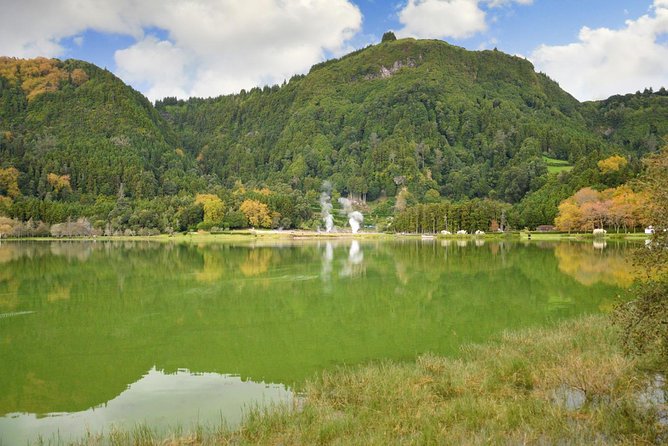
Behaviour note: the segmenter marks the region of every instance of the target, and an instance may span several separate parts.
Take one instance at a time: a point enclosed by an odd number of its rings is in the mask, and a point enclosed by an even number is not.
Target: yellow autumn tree
[[[16,168],[12,167],[7,167],[9,168],[0,169],[0,196],[6,196],[12,198],[16,198],[20,193],[18,184],[19,172]]]
[[[202,205],[204,212],[204,223],[210,225],[219,225],[223,220],[225,212],[225,207],[224,203],[217,195],[211,194],[197,194],[195,201],[198,204]]]
[[[60,193],[64,191],[71,192],[72,190],[70,182],[70,175],[60,175],[53,173],[49,173],[47,177],[47,181],[53,188],[56,193]]]
[[[602,174],[617,172],[622,169],[628,165],[628,160],[624,157],[618,155],[614,155],[608,158],[598,161],[597,165]]]
[[[241,212],[245,215],[249,223],[254,227],[258,227],[267,228],[271,227],[272,219],[267,205],[256,200],[244,200],[240,207]]]
[[[555,225],[558,230],[571,232],[579,230],[583,224],[583,217],[581,209],[572,197],[564,201],[559,206],[559,211],[555,221]]]

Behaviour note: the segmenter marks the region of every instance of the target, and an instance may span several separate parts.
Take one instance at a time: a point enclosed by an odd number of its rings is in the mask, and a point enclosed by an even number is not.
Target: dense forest
[[[428,205],[471,210],[466,215],[486,215],[477,219],[450,220],[488,231],[492,220],[507,227],[522,228],[554,223],[561,203],[583,188],[613,190],[634,179],[642,170],[641,158],[664,147],[668,130],[668,92],[664,89],[612,97],[604,101],[580,103],[524,59],[495,51],[470,51],[435,40],[392,39],[314,66],[309,72],[277,85],[209,99],[162,99],[154,105],[108,71],[82,61],[37,58],[29,60],[0,57],[0,215],[13,232],[20,221],[22,234],[36,232],[40,222],[59,223],[102,233],[147,233],[195,229],[256,227],[311,228],[322,226],[318,201],[324,184],[331,185],[335,206],[339,196],[350,198],[367,216],[367,222],[390,231],[393,217],[399,222]],[[337,215],[337,224],[344,225],[346,219]]]

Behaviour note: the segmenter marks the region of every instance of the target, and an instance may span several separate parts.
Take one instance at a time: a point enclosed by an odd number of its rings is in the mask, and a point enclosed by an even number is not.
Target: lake
[[[342,240],[259,244],[124,242],[0,242],[0,444],[21,444],[41,438],[47,441],[79,438],[87,432],[109,431],[114,425],[127,429],[142,421],[161,429],[227,422],[234,427],[248,407],[291,400],[301,382],[323,370],[344,364],[351,365],[382,359],[408,361],[425,352],[456,356],[462,343],[481,342],[504,330],[550,324],[565,318],[610,310],[624,289],[633,281],[629,244],[419,240],[372,242]]]

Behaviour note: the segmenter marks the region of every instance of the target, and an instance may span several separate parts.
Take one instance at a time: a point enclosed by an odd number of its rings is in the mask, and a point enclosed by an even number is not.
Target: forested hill
[[[471,52],[440,41],[404,39],[379,44],[313,67],[308,75],[295,77],[286,84],[208,100],[194,99],[182,101],[167,98],[156,106],[174,128],[186,150],[198,159],[204,171],[218,176],[229,186],[237,179],[244,181],[259,180],[288,182],[300,188],[318,188],[322,179],[330,179],[337,190],[374,199],[382,194],[394,196],[398,185],[406,184],[419,195],[432,188],[451,198],[490,197],[515,202],[542,183],[540,179],[547,171],[542,154],[574,162],[603,147],[603,139],[588,128],[579,103],[545,75],[537,73],[528,61],[496,51]]]
[[[184,174],[190,167],[184,153],[177,150],[177,137],[145,97],[125,84],[108,71],[84,62],[71,60],[61,61],[42,58],[27,60],[2,57],[0,61],[0,168],[10,166],[20,170],[19,187],[23,195],[57,199],[64,198],[69,194],[115,195],[123,183],[127,194],[137,197],[145,197],[174,192],[192,182]]]
[[[650,88],[634,94],[620,95],[613,96],[605,100],[585,103],[583,109],[592,129],[602,135],[611,144],[641,155],[655,151],[664,144],[662,138],[668,135],[668,91],[663,87],[655,93]]]
[[[175,220],[160,225],[184,228],[201,217],[189,210],[196,193],[212,193],[223,199],[228,215],[237,215],[242,196],[231,191],[270,189],[291,203],[301,200],[299,213],[290,213],[292,226],[309,221],[308,202],[314,210],[323,181],[329,180],[337,194],[369,201],[387,197],[389,213],[401,190],[411,202],[488,198],[515,204],[509,216],[516,228],[553,222],[559,203],[583,186],[615,187],[638,173],[640,157],[661,147],[668,132],[668,97],[665,90],[613,97],[605,101],[580,103],[524,59],[495,51],[468,51],[441,41],[405,39],[384,42],[314,66],[308,74],[296,76],[283,84],[210,99],[166,99],[153,104],[106,70],[75,60],[0,58],[0,212],[22,219],[45,219],[52,223],[68,216],[87,216],[100,224],[111,221],[110,209],[115,207],[116,228],[124,228],[147,204],[136,200],[161,199],[154,209],[169,209]],[[623,155],[629,163],[613,175],[601,173],[596,163],[612,155]],[[256,194],[255,199],[268,202],[270,210],[285,217],[289,212],[272,205],[268,194]],[[119,206],[117,197],[125,197],[135,204]]]

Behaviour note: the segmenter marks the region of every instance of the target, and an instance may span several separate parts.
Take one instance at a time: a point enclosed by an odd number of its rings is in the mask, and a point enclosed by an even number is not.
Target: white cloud
[[[361,28],[362,14],[350,0],[102,0],[95,1],[65,0],[56,2],[49,0],[22,0],[3,7],[4,17],[10,17],[0,28],[0,54],[23,57],[46,56],[54,57],[66,53],[60,43],[61,39],[79,34],[86,30],[132,35],[137,41],[131,46],[115,52],[117,72],[124,80],[145,86],[144,92],[153,100],[164,95],[189,96],[213,96],[267,83],[277,83],[297,72],[304,72],[313,64],[323,59],[326,53],[339,53]],[[161,40],[152,35],[145,35],[144,29],[163,29],[169,37]]]
[[[488,27],[485,8],[493,8],[509,6],[514,3],[525,5],[533,4],[533,0],[408,0],[407,4],[398,12],[399,20],[403,27],[397,34],[402,37],[433,38],[466,38],[487,30]]]
[[[444,38],[448,37],[459,38],[465,38],[486,30],[485,12],[479,8],[478,0],[409,0],[408,4],[399,12],[399,21],[404,27],[397,33],[401,36],[410,36],[420,38]]]
[[[624,28],[616,30],[605,28],[592,29],[585,27],[581,29],[576,43],[560,46],[540,46],[531,54],[530,58],[539,70],[543,71],[557,81],[564,88],[580,100],[601,99],[612,95],[633,92],[649,87],[657,89],[663,86],[668,87],[668,44],[660,42],[660,38],[668,33],[668,0],[655,0],[651,12],[635,20],[627,20]]]
[[[486,0],[486,1],[490,7],[502,7],[511,5],[512,3],[516,3],[522,5],[529,5],[533,4],[533,0]]]
[[[167,96],[185,97],[186,93],[184,87],[188,82],[186,67],[188,63],[188,57],[185,52],[168,41],[161,41],[153,36],[148,36],[129,48],[116,51],[115,58],[119,69],[117,74],[127,82],[135,84],[148,84],[148,90],[144,91],[149,98],[161,98]]]

